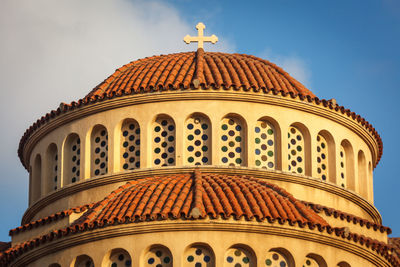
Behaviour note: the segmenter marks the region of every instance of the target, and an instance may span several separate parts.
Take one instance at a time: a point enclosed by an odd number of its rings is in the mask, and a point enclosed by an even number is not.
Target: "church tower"
[[[203,42],[218,42],[217,36],[204,36],[204,23],[196,26],[199,34],[195,37],[185,36],[184,42],[199,42],[197,51],[148,57],[131,62],[121,67],[81,99],[68,105],[64,103],[35,122],[21,138],[18,154],[29,175],[29,206],[22,218],[22,226],[11,230],[11,246],[0,253],[0,265],[5,266],[63,267],[253,267],[260,266],[299,267],[400,266],[396,244],[400,247],[399,239],[389,239],[390,229],[382,225],[382,219],[373,202],[373,170],[382,156],[382,141],[375,129],[362,117],[330,100],[322,100],[278,66],[268,61],[251,55],[204,51]]]

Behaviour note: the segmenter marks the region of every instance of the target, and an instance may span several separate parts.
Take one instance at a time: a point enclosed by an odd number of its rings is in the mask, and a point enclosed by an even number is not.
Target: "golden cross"
[[[196,29],[198,30],[198,36],[194,36],[186,35],[183,40],[184,40],[185,43],[189,44],[192,42],[198,42],[198,48],[203,48],[204,44],[204,42],[210,42],[213,44],[214,44],[218,41],[218,37],[214,35],[210,36],[204,36],[204,33],[205,25],[201,22],[196,25]]]

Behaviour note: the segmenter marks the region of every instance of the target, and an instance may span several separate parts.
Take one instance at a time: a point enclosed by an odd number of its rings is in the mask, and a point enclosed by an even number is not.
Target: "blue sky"
[[[0,3],[0,33],[3,39],[0,45],[0,91],[2,95],[0,106],[0,122],[3,127],[0,156],[0,198],[2,218],[0,225],[0,241],[9,241],[8,230],[19,225],[21,217],[27,206],[27,192],[28,176],[19,162],[16,152],[19,139],[26,128],[38,118],[62,102],[68,102],[82,97],[118,67],[135,59],[155,54],[176,52],[195,49],[195,45],[185,46],[181,40],[185,34],[195,34],[194,26],[201,20],[206,26],[205,34],[217,34],[219,41],[215,46],[207,45],[204,49],[209,50],[253,54],[277,63],[302,82],[320,98],[335,98],[338,103],[363,116],[377,129],[383,139],[384,149],[382,160],[374,172],[375,205],[383,217],[383,223],[393,229],[393,236],[400,236],[400,214],[396,197],[400,186],[397,170],[399,150],[400,114],[398,107],[400,95],[400,2],[395,0],[331,1],[296,1],[292,0],[256,1],[196,1],[182,0],[170,1],[88,0],[84,1],[46,0],[29,1],[25,0],[5,0]]]

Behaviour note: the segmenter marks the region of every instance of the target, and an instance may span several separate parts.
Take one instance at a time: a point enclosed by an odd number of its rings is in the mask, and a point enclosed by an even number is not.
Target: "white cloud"
[[[136,59],[156,54],[178,52],[196,49],[195,45],[185,45],[182,39],[187,34],[196,35],[195,25],[188,25],[174,7],[160,1],[93,0],[3,0],[0,3],[0,93],[0,122],[2,126],[2,138],[0,138],[0,165],[2,189],[6,184],[11,189],[0,196],[1,203],[6,203],[6,199],[12,196],[13,200],[26,199],[27,173],[23,171],[16,154],[19,139],[27,127],[51,109],[57,108],[60,102],[68,102],[81,98],[117,68]],[[233,51],[227,43],[221,42],[209,50]],[[213,30],[206,28],[206,34]],[[17,195],[14,190],[20,190]],[[224,36],[219,36],[221,41]]]
[[[311,71],[306,61],[301,58],[297,56],[291,55],[284,55],[274,54],[270,49],[266,49],[259,55],[260,57],[268,60],[276,64],[282,68],[287,72],[294,78],[303,84],[310,90],[311,84]],[[315,94],[314,90],[313,91]]]

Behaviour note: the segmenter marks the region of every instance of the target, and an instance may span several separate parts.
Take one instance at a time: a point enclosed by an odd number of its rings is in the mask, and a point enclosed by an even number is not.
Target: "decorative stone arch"
[[[311,253],[307,255],[304,261],[302,266],[309,267],[328,267],[328,266],[326,262],[323,257],[317,254]]]
[[[256,255],[253,250],[253,249],[246,245],[242,244],[236,244],[232,246],[225,252],[223,267],[233,267],[237,266],[250,267],[256,267],[257,265],[257,259]]]
[[[32,168],[32,182],[31,180],[32,187],[31,185],[32,190],[31,199],[31,203],[32,203],[36,201],[41,197],[42,191],[42,166],[42,162],[41,155],[37,154],[34,159],[33,165]]]
[[[212,162],[212,126],[211,121],[208,116],[203,113],[193,113],[186,118],[185,123],[184,129],[185,133],[184,142],[184,165],[210,165]]]
[[[338,184],[345,188],[355,191],[356,185],[356,181],[354,173],[355,166],[354,159],[354,153],[353,148],[350,142],[346,139],[345,139],[341,142],[339,154],[338,160],[339,158],[339,173]]]
[[[317,144],[316,159],[317,177],[325,181],[328,181],[332,183],[336,184],[336,154],[335,152],[336,148],[334,139],[331,133],[326,130],[321,130],[317,135],[316,140]],[[323,168],[325,165],[325,169]]]
[[[116,158],[115,156],[116,161],[115,164],[117,170],[126,171],[135,169],[140,168],[141,140],[140,136],[141,130],[139,123],[135,119],[131,118],[126,118],[120,122],[115,129],[116,142],[114,143],[119,144],[118,148],[115,148]]]
[[[288,267],[296,267],[294,258],[290,252],[287,249],[280,247],[276,248],[271,248],[265,256],[264,261],[262,264],[266,266],[282,266],[284,265]],[[275,263],[275,265],[272,264]]]
[[[42,187],[44,191],[44,194],[47,194],[56,189],[57,191],[60,178],[58,174],[59,163],[58,154],[58,149],[56,144],[55,143],[51,143],[46,149],[44,167],[44,178]]]
[[[159,244],[154,244],[147,248],[144,252],[141,258],[141,262],[142,262],[144,267],[157,267],[155,266],[164,267],[172,267],[173,265],[173,257],[171,251],[166,246]]]
[[[312,174],[311,149],[311,140],[310,133],[307,127],[303,124],[299,122],[295,122],[290,125],[288,132],[288,146],[289,152],[288,159],[289,157],[288,171],[296,173],[311,176]]]
[[[254,130],[255,132],[255,165],[258,166],[269,169],[282,170],[282,158],[281,153],[282,149],[281,134],[281,129],[279,123],[274,119],[268,116],[265,116],[258,119]]]
[[[91,145],[90,154],[90,176],[93,177],[106,174],[108,173],[108,132],[105,126],[100,124],[96,124],[92,129],[90,136],[90,147]]]
[[[102,266],[111,267],[128,267],[132,266],[132,259],[128,251],[122,248],[115,248],[106,253],[104,257],[102,262]]]
[[[94,267],[94,263],[93,259],[89,256],[85,254],[81,255],[80,255],[73,260],[70,266],[73,267]]]
[[[71,133],[66,137],[63,148],[63,185],[66,185],[80,181],[81,175],[81,168],[80,170],[81,162],[81,141],[79,135],[76,133]]]
[[[155,118],[151,125],[151,133],[152,138],[150,140],[152,144],[152,159],[151,164],[153,167],[176,166],[176,129],[175,122],[171,116],[164,114],[158,114]]]
[[[367,198],[368,198],[368,185],[367,168],[367,164],[365,155],[363,151],[361,150],[359,150],[358,155],[358,181],[358,192],[362,197]]]
[[[220,149],[220,157],[219,161],[221,165],[238,166],[247,166],[247,125],[246,121],[243,117],[238,114],[234,113],[229,113],[223,117],[220,121],[220,130],[221,136],[216,138],[220,139],[219,140],[219,145],[217,149]]]
[[[342,261],[338,263],[337,266],[338,267],[350,267],[352,266],[348,263],[344,261]]]
[[[200,264],[201,264],[202,267],[215,267],[216,265],[215,260],[215,256],[214,252],[211,247],[207,244],[203,243],[195,243],[190,245],[185,249],[183,257],[183,266],[186,267],[194,267]]]

